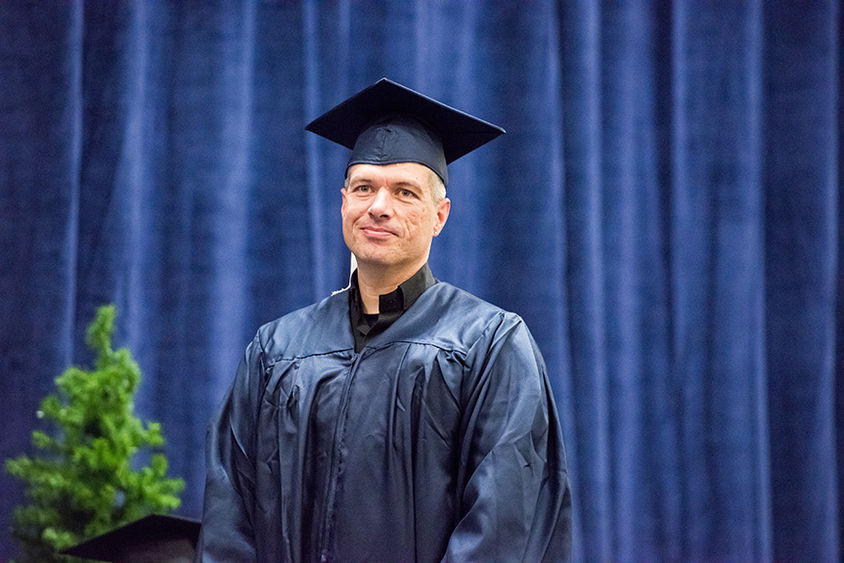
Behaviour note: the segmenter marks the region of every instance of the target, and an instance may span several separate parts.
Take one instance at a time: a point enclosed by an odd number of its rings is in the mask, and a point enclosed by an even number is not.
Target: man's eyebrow
[[[410,186],[409,187],[421,188],[423,187],[421,183],[414,182],[414,181],[401,180],[397,182],[396,181],[395,186],[400,187]]]
[[[423,187],[422,183],[417,182],[408,180],[400,180],[390,184],[396,187],[414,187],[418,189],[422,189]],[[357,177],[349,181],[349,185],[372,184],[373,180],[369,177]]]

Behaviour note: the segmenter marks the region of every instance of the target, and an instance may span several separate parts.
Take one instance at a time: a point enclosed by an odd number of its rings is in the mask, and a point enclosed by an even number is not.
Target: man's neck
[[[400,284],[411,278],[425,263],[421,264],[397,270],[387,270],[380,266],[368,267],[364,264],[359,263],[357,281],[364,313],[369,314],[379,314],[379,298],[396,290]]]

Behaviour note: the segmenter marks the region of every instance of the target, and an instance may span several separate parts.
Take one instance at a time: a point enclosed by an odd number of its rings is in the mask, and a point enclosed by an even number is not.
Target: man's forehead
[[[435,173],[426,166],[415,162],[404,162],[384,165],[366,164],[355,164],[349,167],[347,177],[349,182],[364,182],[389,181],[395,184],[406,184],[419,185],[427,183]]]

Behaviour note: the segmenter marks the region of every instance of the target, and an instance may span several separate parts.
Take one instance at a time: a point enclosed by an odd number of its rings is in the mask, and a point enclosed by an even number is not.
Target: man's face
[[[446,197],[435,203],[433,198],[431,177],[434,173],[424,165],[413,163],[399,163],[388,165],[374,165],[364,164],[354,165],[349,169],[347,187],[341,190],[342,198],[341,216],[344,239],[360,265],[378,266],[390,269],[419,269],[427,260],[432,238],[437,236],[446,222],[450,208],[450,202]]]

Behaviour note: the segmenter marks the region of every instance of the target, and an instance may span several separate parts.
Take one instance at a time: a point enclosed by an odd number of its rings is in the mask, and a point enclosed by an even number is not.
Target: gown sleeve
[[[556,409],[541,354],[524,323],[517,316],[505,315],[473,347],[468,358],[473,367],[463,392],[465,409],[461,430],[462,440],[458,481],[459,522],[449,539],[444,561],[564,561],[571,558],[571,502],[562,437]]]
[[[248,348],[240,365],[233,385],[220,409],[213,418],[208,428],[206,440],[206,478],[201,530],[196,560],[204,562],[225,561],[256,561],[255,535],[253,526],[255,489],[255,464],[250,454],[254,446],[254,432],[261,378],[263,374],[263,357],[257,335]]]

